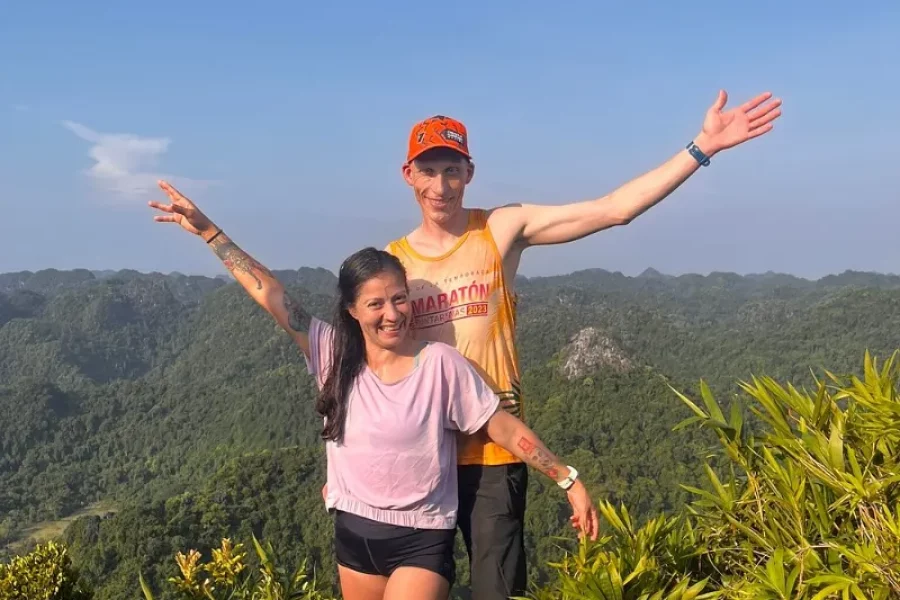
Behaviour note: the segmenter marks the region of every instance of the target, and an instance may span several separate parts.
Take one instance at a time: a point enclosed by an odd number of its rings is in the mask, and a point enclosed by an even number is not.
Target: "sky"
[[[518,1],[273,3],[269,2],[0,2],[0,272],[57,268],[122,269],[216,275],[226,270],[202,242],[171,224],[154,223],[147,200],[163,200],[154,183],[160,177],[171,180],[251,255],[270,268],[324,267],[334,272],[342,259],[363,246],[381,247],[417,226],[419,210],[400,172],[410,127],[434,113],[453,116],[466,123],[477,169],[465,204],[486,207],[513,202],[560,204],[599,198],[678,153],[696,134],[719,89],[729,92],[729,108],[767,90],[783,100],[783,114],[771,133],[716,156],[671,196],[631,223],[569,244],[527,249],[519,272],[534,277],[597,267],[634,276],[650,267],[667,274],[776,271],[815,278],[847,269],[900,273],[900,112],[900,3],[885,0],[859,3],[800,1],[776,3],[567,2]]]

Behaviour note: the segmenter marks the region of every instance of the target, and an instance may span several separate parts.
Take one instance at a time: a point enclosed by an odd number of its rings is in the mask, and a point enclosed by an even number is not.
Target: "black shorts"
[[[402,527],[375,521],[338,510],[335,517],[335,539],[336,559],[338,564],[357,572],[388,577],[399,567],[418,567],[434,572],[445,578],[452,588],[455,581],[454,545],[455,529],[422,529]]]

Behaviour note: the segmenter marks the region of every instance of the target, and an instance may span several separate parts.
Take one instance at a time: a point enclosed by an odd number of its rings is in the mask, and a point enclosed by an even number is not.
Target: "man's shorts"
[[[528,466],[522,462],[508,465],[490,466],[468,465],[458,467],[459,495],[459,525],[470,559],[471,600],[505,600],[512,596],[525,596],[527,592],[527,567],[524,540],[524,526],[528,480]]]

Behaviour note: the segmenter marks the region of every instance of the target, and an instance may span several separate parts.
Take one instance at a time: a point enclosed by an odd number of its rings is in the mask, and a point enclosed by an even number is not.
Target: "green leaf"
[[[732,507],[733,499],[732,495],[722,484],[713,469],[707,464],[704,465],[708,477],[714,488],[718,494],[725,510],[730,511]]]
[[[704,590],[708,581],[708,577],[703,579],[685,590],[681,597],[681,600],[695,600],[700,593]]]
[[[741,435],[743,423],[743,417],[742,408],[739,402],[736,399],[731,406],[729,423],[735,432],[737,438]]]
[[[140,586],[144,595],[145,600],[154,600],[154,597],[148,585],[143,577],[142,573],[139,572],[139,578]]]
[[[845,590],[850,585],[844,581],[843,583],[836,583],[828,586],[824,588],[811,598],[811,600],[824,600],[831,597],[834,592]]]
[[[830,457],[831,465],[837,470],[842,473],[845,472],[843,454],[843,433],[839,424],[835,423],[832,427],[829,441]]]
[[[694,416],[686,419],[680,422],[673,427],[672,431],[680,431],[688,426],[698,422],[704,421],[706,418],[698,416]]]
[[[705,380],[701,380],[700,385],[701,396],[708,411],[711,418],[719,422],[725,423],[725,417],[718,404],[714,398]]]
[[[770,583],[780,591],[784,592],[785,575],[783,561],[783,549],[778,549],[770,558],[766,565],[766,570]]]
[[[689,399],[682,393],[670,385],[667,384],[670,390],[678,396],[680,400],[690,408],[695,414],[695,415],[701,419],[708,419],[709,415],[704,412],[694,403]]]
[[[708,419],[701,424],[704,427],[730,432],[734,432],[734,428],[728,423],[723,420],[712,419]]]

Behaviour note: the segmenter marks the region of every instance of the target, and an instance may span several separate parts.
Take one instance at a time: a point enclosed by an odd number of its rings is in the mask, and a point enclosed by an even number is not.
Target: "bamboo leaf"
[[[707,409],[709,412],[710,417],[720,422],[725,422],[725,417],[717,402],[714,398],[708,385],[705,380],[701,380],[700,387],[701,396]]]
[[[783,549],[778,549],[770,558],[767,562],[766,566],[766,570],[770,583],[778,589],[779,591],[784,592],[784,587],[785,575],[783,561]]]
[[[843,583],[837,583],[827,586],[821,590],[815,595],[810,600],[824,600],[830,597],[833,593],[839,591],[844,590],[850,585],[844,581]]]
[[[686,589],[681,596],[681,600],[695,600],[698,596],[705,588],[707,584],[709,578],[705,578]]]
[[[139,573],[139,583],[145,598],[145,600],[154,600],[154,597],[148,585],[143,577],[142,573]]]
[[[842,473],[845,472],[843,454],[843,434],[840,425],[836,424],[832,426],[829,442],[830,456],[830,461],[833,467]]]
[[[670,385],[668,385],[669,389],[673,391],[679,398],[685,404],[694,412],[696,416],[702,419],[708,419],[709,415],[704,412],[693,402],[689,399],[682,393]]]
[[[739,402],[735,401],[731,406],[730,417],[729,423],[732,429],[736,434],[736,438],[741,436],[743,424],[743,417],[742,408]]]
[[[694,416],[686,419],[680,422],[673,427],[673,431],[680,431],[688,426],[698,422],[705,420],[705,417]]]

